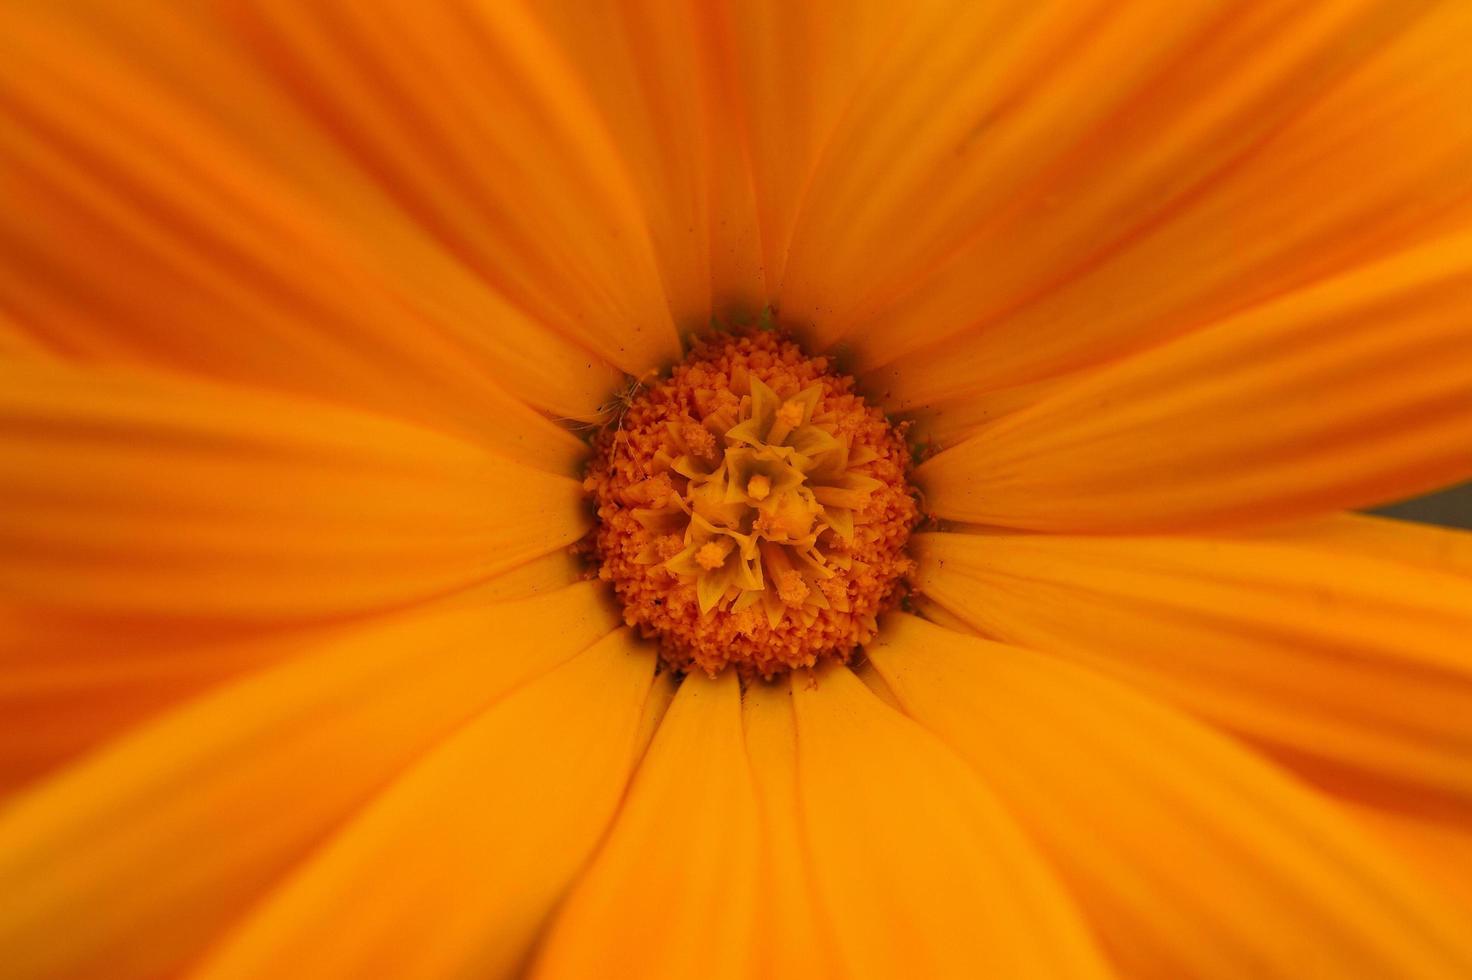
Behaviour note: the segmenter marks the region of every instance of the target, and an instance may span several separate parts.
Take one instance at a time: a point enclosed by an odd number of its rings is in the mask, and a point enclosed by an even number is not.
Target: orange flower
[[[202,0],[193,4],[20,0],[0,6],[0,818],[0,972],[7,977],[876,976],[1472,976],[1472,536],[1344,513],[1472,477],[1472,5],[1456,0],[871,2]],[[772,679],[666,671],[569,547],[591,531],[579,427],[673,364],[709,322],[746,323],[768,308],[815,355],[832,355],[927,457],[913,474],[933,523],[910,540],[912,597],[857,657]],[[843,526],[810,489],[803,529]]]

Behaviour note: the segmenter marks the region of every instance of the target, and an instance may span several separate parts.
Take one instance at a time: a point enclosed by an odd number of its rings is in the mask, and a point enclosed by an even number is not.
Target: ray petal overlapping
[[[20,3],[0,9],[0,960],[8,977],[590,975],[616,962],[647,976],[851,975],[1252,976],[1472,974],[1472,620],[1468,535],[1338,515],[1472,478],[1472,7],[1453,0],[943,2],[352,2]],[[927,508],[948,525],[916,538],[915,612],[887,619],[869,659],[742,690],[734,674],[673,683],[565,550],[589,525],[576,480],[586,451],[569,427],[596,423],[623,378],[669,367],[688,335],[766,310],[856,375],[877,403],[913,423]]]

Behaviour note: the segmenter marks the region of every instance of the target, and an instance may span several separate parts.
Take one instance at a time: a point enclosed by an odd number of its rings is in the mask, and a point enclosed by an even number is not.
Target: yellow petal
[[[834,934],[843,975],[859,977],[1103,977],[1105,972],[1077,910],[1017,826],[956,756],[928,734],[877,699],[846,668],[830,668],[793,682],[800,810],[813,877],[815,898]]]
[[[1465,312],[1472,295],[1472,234],[1448,237],[1294,294],[1094,373],[1030,408],[1014,414],[927,461],[916,473],[934,513],[947,519],[1043,530],[1130,531],[1264,524],[1407,497],[1472,475],[1472,326]]]
[[[242,13],[244,29],[261,48],[271,69],[320,125],[335,132],[352,158],[382,181],[396,201],[459,259],[534,317],[636,377],[678,358],[679,350],[639,198],[621,150],[606,128],[576,66],[525,5],[515,1],[487,6],[399,6],[373,11],[351,2],[252,6]]]
[[[265,75],[230,25],[202,5],[159,8],[142,17],[109,3],[72,5],[12,5],[0,14],[0,55],[10,67],[0,88],[13,114],[0,140],[5,149],[0,178],[8,202],[0,242],[10,259],[0,271],[0,295],[22,325],[47,347],[80,358],[156,363],[397,413],[541,458],[538,445],[518,446],[513,430],[556,445],[559,433],[510,397],[514,394],[559,415],[590,415],[618,380],[603,358],[528,316],[436,240]]]
[[[268,621],[373,610],[470,586],[576,540],[586,528],[576,481],[525,467],[459,440],[380,417],[255,391],[139,372],[25,361],[0,365],[0,587],[11,598],[75,611]]]
[[[1472,818],[1472,561],[1457,574],[1414,555],[1436,547],[1375,546],[1374,535],[1392,522],[1346,517],[1280,532],[1204,537],[1111,538],[1028,535],[923,534],[914,538],[918,589],[983,635],[1060,655],[1130,681],[1248,739],[1337,792]],[[1411,538],[1435,537],[1464,552],[1472,534],[1407,527]]]
[[[216,979],[295,975],[319,978],[391,975],[397,978],[513,975],[548,912],[593,851],[618,803],[642,745],[639,721],[654,678],[654,653],[621,629],[577,657],[486,710],[416,764],[307,862],[222,944],[197,975]],[[354,928],[323,931],[324,922],[352,920]]]
[[[684,331],[707,329],[713,317],[725,322],[753,319],[767,302],[760,237],[740,115],[719,70],[715,5],[675,3],[649,6],[606,0],[542,0],[531,6],[570,65],[574,66],[622,158],[623,167],[637,193],[675,323]]]
[[[319,651],[235,683],[161,717],[11,801],[0,819],[0,960],[13,978],[93,975],[126,978],[172,974],[195,957],[299,859],[391,777],[504,693],[571,658],[614,628],[617,617],[598,585],[586,582],[544,597],[456,612],[409,615],[393,626],[364,629]]]
[[[739,683],[731,670],[714,680],[696,672],[686,677],[656,734],[602,848],[554,917],[531,973],[536,977],[586,977],[604,975],[612,966],[642,977],[746,977],[752,957],[757,850],[757,810],[742,733]]]
[[[789,682],[786,678],[773,682],[749,684],[743,700],[743,728],[758,802],[761,844],[758,886],[754,974],[775,977],[815,977],[839,975],[839,968],[826,912],[816,900],[799,795],[797,763],[797,735]]]
[[[951,744],[1018,815],[1079,899],[1124,976],[1224,977],[1379,976],[1455,977],[1472,970],[1472,936],[1449,907],[1334,807],[1275,771],[1231,740],[1105,677],[1039,653],[967,637],[907,616],[890,618],[869,656],[908,712]]]
[[[1447,227],[1466,227],[1472,118],[1464,111],[1472,64],[1458,55],[1472,43],[1472,9],[1464,5],[1310,0],[1284,8],[1270,4],[1160,3],[1042,5],[1068,34],[1055,55],[1022,67],[1019,84],[993,86],[982,102],[931,127],[952,142],[925,145],[952,181],[936,180],[921,158],[895,168],[918,189],[884,195],[888,223],[869,245],[871,316],[857,310],[849,328],[857,368],[873,391],[890,390],[893,406],[924,405],[939,396],[978,395],[1118,357],[1404,247]],[[943,259],[932,268],[901,258],[922,245]],[[945,85],[925,72],[917,84]]]

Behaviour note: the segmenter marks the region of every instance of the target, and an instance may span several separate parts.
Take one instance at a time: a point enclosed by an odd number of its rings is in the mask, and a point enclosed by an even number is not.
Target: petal
[[[819,159],[861,79],[890,35],[899,8],[882,0],[816,0],[796,4],[779,0],[747,0],[717,5],[718,39],[727,86],[733,93],[744,132],[758,217],[767,295],[774,296],[783,278],[793,227]]]
[[[12,978],[101,975],[124,978],[172,974],[194,957],[312,847],[401,769],[508,691],[564,662],[616,627],[616,615],[598,586],[586,582],[545,597],[450,612],[410,615],[391,627],[367,628],[320,651],[231,684],[153,722],[10,802],[0,817],[0,958]]]
[[[570,548],[556,550],[502,572],[492,579],[470,590],[447,597],[444,601],[447,605],[466,606],[489,602],[526,598],[557,591],[587,578],[587,563]]]
[[[784,314],[812,323],[820,347],[849,335],[864,313],[950,255],[1060,155],[1096,127],[1120,101],[1209,19],[1215,5],[1153,2],[1118,5],[1109,17],[1104,4],[1083,0],[1043,5],[1008,0],[984,4],[912,4],[888,26],[884,45],[853,87],[846,109],[816,165],[796,223],[780,301]]]
[[[95,617],[0,606],[0,798],[150,717],[231,678],[306,653],[333,638],[351,634],[367,625],[362,622],[263,629],[228,625],[182,622],[176,618]],[[527,563],[481,585],[438,601],[435,608],[468,608],[474,605],[546,594],[579,582],[585,572],[580,560],[564,550]]]
[[[1472,829],[1465,820],[1448,822],[1418,814],[1407,814],[1377,806],[1348,803],[1344,807],[1367,832],[1401,857],[1449,900],[1460,904],[1464,915],[1472,915]]]
[[[743,699],[743,727],[760,816],[761,856],[756,905],[757,912],[754,975],[773,977],[832,977],[841,974],[827,913],[818,902],[806,841],[799,790],[796,725],[789,682],[784,679],[774,682],[749,684]]]
[[[642,977],[745,977],[752,957],[758,814],[742,734],[739,682],[732,670],[713,680],[697,673],[686,676],[638,771],[604,845],[552,921],[531,973],[535,976],[584,977],[603,975],[613,963]]]
[[[792,685],[797,726],[798,796],[817,902],[835,936],[844,975],[860,977],[944,976],[1066,977],[1106,975],[1078,912],[1035,850],[993,798],[944,745],[874,697],[849,670],[833,667]]]
[[[984,636],[1043,650],[1104,671],[1159,695],[1257,744],[1336,791],[1472,819],[1472,618],[1472,561],[1458,575],[1412,556],[1410,548],[1374,546],[1373,531],[1394,522],[1346,517],[1288,531],[1213,537],[1132,538],[927,534],[914,538],[918,589]],[[1432,533],[1465,550],[1472,533],[1410,528],[1413,538]]]
[[[906,615],[889,619],[870,657],[907,712],[955,747],[1027,826],[1077,896],[1125,975],[1226,977],[1265,976],[1459,976],[1472,969],[1472,938],[1453,912],[1340,812],[1226,739],[1113,681],[1046,655],[964,636]]]
[[[655,677],[655,656],[621,629],[577,657],[486,710],[417,763],[308,861],[212,955],[198,975],[213,978],[299,975],[323,978],[390,974],[401,978],[512,975],[531,945],[545,916],[593,851],[619,802],[642,745],[640,722]],[[354,929],[323,932],[322,924],[350,917]]]
[[[713,317],[724,323],[753,319],[767,302],[757,217],[740,118],[719,67],[714,3],[629,4],[612,0],[543,0],[535,4],[535,13],[580,78],[620,154],[649,231],[674,321],[684,331],[707,329]]]
[[[1464,579],[1472,577],[1472,535],[1462,530],[1369,515],[1343,514],[1332,517],[1274,528],[1271,539],[1341,552],[1350,555],[1361,554],[1396,560],[1420,568],[1445,572]]]
[[[9,361],[22,359],[43,358],[47,355],[44,349],[20,324],[13,316],[7,314],[5,310],[0,309],[0,358]]]
[[[540,321],[635,376],[677,360],[680,352],[630,167],[606,129],[575,66],[525,4],[397,6],[373,10],[345,2],[252,5],[237,18],[242,36],[292,95],[397,202],[464,263]]]
[[[1050,531],[1136,531],[1271,523],[1409,496],[1472,476],[1472,324],[1465,312],[1472,295],[1472,236],[1461,233],[1265,305],[1092,374],[1043,401],[996,423],[926,462],[916,473],[935,514],[950,519]]]
[[[322,627],[283,631],[228,631],[207,627],[182,628],[131,619],[83,619],[15,611],[0,612],[0,798],[140,721],[232,677],[269,666],[322,642],[323,637],[347,634],[350,629]]]
[[[154,363],[390,411],[516,450],[511,428],[554,444],[560,434],[507,393],[562,415],[591,414],[616,382],[617,374],[595,354],[531,319],[432,238],[271,84],[233,30],[199,4],[150,10],[145,29],[114,4],[10,6],[0,14],[0,53],[11,66],[0,86],[11,123],[0,134],[0,184],[8,204],[0,235],[7,261],[0,271],[0,299],[36,339],[64,356]]]
[[[527,468],[453,438],[383,418],[268,394],[168,376],[36,362],[0,364],[0,583],[12,599],[79,612],[271,621],[373,610],[467,587],[576,540],[585,531],[580,486],[570,479]]]
[[[887,225],[867,245],[874,274],[842,281],[871,284],[843,308],[868,301],[846,325],[856,364],[873,390],[892,389],[893,406],[927,404],[939,396],[985,393],[1120,356],[1414,242],[1451,222],[1465,228],[1472,175],[1472,119],[1463,109],[1472,68],[1459,54],[1472,40],[1472,13],[1464,5],[1317,1],[1294,4],[1050,4],[1059,50],[1026,62],[931,127],[930,158],[911,161],[908,146],[894,170],[913,183],[889,194]],[[967,87],[955,84],[940,91],[955,104]],[[908,85],[947,83],[926,72]]]

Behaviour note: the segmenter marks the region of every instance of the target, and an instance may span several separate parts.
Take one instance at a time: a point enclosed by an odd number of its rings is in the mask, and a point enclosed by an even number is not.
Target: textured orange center
[[[585,486],[594,498],[600,520],[592,541],[600,576],[615,585],[627,623],[660,640],[665,658],[677,671],[697,666],[713,674],[732,664],[746,676],[769,676],[828,657],[845,660],[876,633],[876,616],[896,601],[901,578],[911,567],[903,548],[919,514],[905,475],[909,456],[902,434],[853,390],[853,379],[831,372],[828,359],[807,357],[795,343],[779,334],[756,331],[701,341],[667,379],[642,390],[619,420],[598,435]]]

